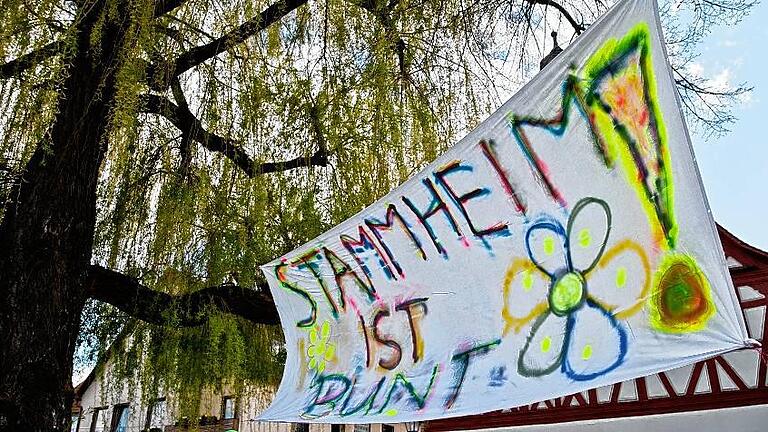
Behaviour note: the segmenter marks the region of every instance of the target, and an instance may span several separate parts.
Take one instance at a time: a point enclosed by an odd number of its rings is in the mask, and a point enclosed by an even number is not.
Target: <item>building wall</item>
[[[84,388],[78,390],[80,395],[79,408],[80,421],[77,427],[73,426],[72,432],[90,432],[94,410],[100,409],[95,432],[111,432],[112,417],[116,406],[128,404],[130,411],[127,432],[139,432],[144,429],[150,404],[142,399],[140,389],[131,387],[130,382],[112,379],[111,365],[107,363],[103,374],[95,373]],[[297,432],[296,425],[289,423],[261,422],[254,419],[267,407],[274,393],[268,390],[248,389],[249,396],[237,402],[237,416],[236,427],[239,432]],[[224,394],[209,392],[202,395],[200,415],[221,417],[222,398],[228,395],[225,388]],[[166,400],[166,414],[163,420],[167,432],[175,432],[177,429],[171,427],[178,418],[174,410],[174,394],[163,394]],[[366,426],[343,425],[339,432],[384,432],[382,424],[372,424],[367,430]],[[311,424],[308,432],[332,432],[330,424]],[[389,425],[394,427],[394,432],[405,432],[404,425]]]
[[[141,396],[140,391],[131,389],[127,382],[113,381],[103,382],[100,378],[97,373],[90,385],[82,391],[80,402],[80,421],[76,432],[90,432],[94,411],[100,410],[94,432],[109,432],[115,407],[127,403],[130,411],[128,430],[132,432],[138,432],[143,428],[146,418],[147,406],[141,402]],[[108,365],[104,376],[111,376],[111,369]]]

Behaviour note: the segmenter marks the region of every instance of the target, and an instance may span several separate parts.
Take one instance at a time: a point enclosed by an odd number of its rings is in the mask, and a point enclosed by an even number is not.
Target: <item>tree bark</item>
[[[216,310],[236,314],[256,322],[271,324],[279,319],[268,294],[225,285],[209,288],[178,298],[152,292],[137,281],[110,271],[91,267],[99,171],[106,151],[110,112],[114,107],[117,76],[124,46],[133,42],[128,31],[131,1],[96,0],[92,2],[75,2],[82,7],[74,28],[75,47],[64,60],[68,66],[57,108],[57,114],[46,136],[42,139],[5,203],[0,224],[0,431],[68,431],[73,395],[71,379],[74,353],[84,303],[89,296],[106,301],[147,321],[168,324],[160,318],[173,312],[177,325],[197,325],[205,320],[205,311]],[[174,77],[239,43],[277,21],[308,0],[285,0],[266,8],[258,18],[247,22],[211,43],[195,48],[168,64],[171,74],[160,76],[158,64],[149,66],[150,85],[166,88]],[[0,66],[0,79],[18,75],[42,60],[61,53],[65,41],[58,41]],[[327,163],[327,150],[321,145],[319,151],[310,157],[275,163],[249,164],[245,174],[253,175]],[[161,15],[182,4],[183,0],[159,0],[154,15]],[[216,136],[197,136],[212,150],[227,154],[229,142],[217,147]],[[177,118],[188,126],[196,126],[195,119],[182,112]],[[149,298],[159,302],[146,310],[136,310],[136,304],[146,305]],[[106,7],[118,9],[103,13]]]
[[[68,431],[73,393],[71,379],[74,351],[86,294],[84,283],[91,258],[96,212],[96,190],[99,168],[105,153],[107,127],[115,90],[115,75],[118,69],[121,44],[125,43],[128,13],[119,13],[101,29],[102,39],[93,44],[91,35],[100,12],[106,1],[99,1],[87,11],[77,25],[75,52],[67,61],[69,65],[63,91],[58,104],[58,113],[46,136],[39,144],[5,207],[0,233],[0,430],[27,431]]]
[[[266,282],[253,289],[227,284],[212,286],[190,293],[173,296],[163,292],[153,290],[143,285],[135,278],[95,265],[90,268],[86,287],[91,298],[110,304],[133,317],[149,323],[160,325],[173,325],[181,327],[191,327],[203,324],[207,319],[210,312],[215,311],[233,314],[255,323],[273,325],[279,324],[279,316]]]

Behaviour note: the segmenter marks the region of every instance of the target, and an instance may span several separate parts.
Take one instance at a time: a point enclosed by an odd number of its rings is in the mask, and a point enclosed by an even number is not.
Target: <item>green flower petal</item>
[[[316,328],[312,328],[312,329],[309,334],[309,338],[311,343],[313,344],[317,343],[318,337],[317,331]]]
[[[328,321],[325,321],[322,325],[321,335],[323,340],[327,340],[329,338],[330,332],[330,327]]]
[[[329,361],[333,359],[335,352],[335,346],[330,344],[329,344],[325,352],[324,356],[325,360]]]

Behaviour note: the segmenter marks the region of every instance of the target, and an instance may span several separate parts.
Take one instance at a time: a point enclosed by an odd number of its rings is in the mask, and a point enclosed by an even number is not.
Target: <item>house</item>
[[[200,418],[195,419],[178,418],[174,394],[165,394],[147,401],[141,394],[141,389],[132,382],[115,378],[110,347],[103,359],[75,389],[75,398],[72,409],[71,432],[189,432],[225,432],[229,431],[246,432],[407,432],[405,425],[319,425],[259,422],[255,419],[260,412],[266,408],[274,394],[272,390],[256,388],[247,389],[248,397],[241,400],[226,391],[219,393],[204,390],[201,396]],[[120,346],[119,339],[130,336],[123,332],[111,346]]]
[[[268,405],[272,392],[249,392],[253,395],[246,400],[238,400],[235,396],[225,392],[221,394],[209,392],[201,396],[201,416],[196,427],[190,427],[188,419],[180,419],[175,415],[173,395],[166,395],[144,403],[138,390],[129,388],[127,383],[109,379],[112,374],[108,360],[101,371],[94,370],[75,390],[76,396],[72,412],[71,432],[185,432],[189,431],[210,432],[236,431],[241,432],[406,432],[404,425],[318,425],[259,422],[255,420],[256,415]]]
[[[742,431],[762,431],[768,423],[768,350],[764,347],[760,349],[744,349],[678,369],[530,405],[481,415],[430,421],[420,426],[430,432],[492,428],[518,429],[532,432],[561,430],[593,432],[607,430],[637,431],[674,429],[678,432],[692,431],[701,432],[731,429]],[[107,360],[103,375],[94,370],[76,389],[76,399],[73,409],[72,432],[186,432],[190,428],[175,416],[173,394],[147,402],[130,390],[127,383],[110,381],[110,366]],[[251,392],[253,396],[241,401],[229,394],[204,394],[199,430],[205,432],[224,432],[230,430],[247,432],[406,432],[405,425],[322,425],[265,423],[254,420],[259,412],[269,404],[272,392]],[[768,254],[741,241],[722,227],[717,227],[751,339],[763,341],[768,330],[765,311],[768,306]]]

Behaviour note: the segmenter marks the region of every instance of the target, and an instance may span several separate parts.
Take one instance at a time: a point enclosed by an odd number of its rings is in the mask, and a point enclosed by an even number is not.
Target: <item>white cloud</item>
[[[683,2],[682,0],[679,0],[674,2],[671,6],[669,10],[670,15],[674,16],[678,15],[682,8]]]
[[[697,77],[701,77],[705,68],[699,63],[694,62],[687,65],[687,70],[692,76]]]
[[[751,92],[746,92],[739,95],[738,99],[739,101],[742,105],[742,107],[748,107],[752,106],[753,102],[756,102],[756,99],[753,98],[753,93]]]
[[[718,90],[724,90],[730,87],[731,71],[729,67],[725,67],[716,75],[710,81],[714,88]]]

